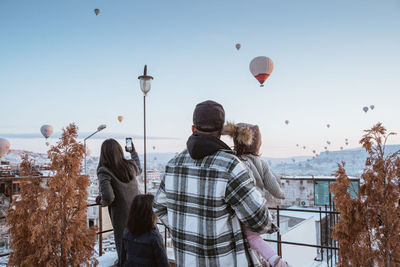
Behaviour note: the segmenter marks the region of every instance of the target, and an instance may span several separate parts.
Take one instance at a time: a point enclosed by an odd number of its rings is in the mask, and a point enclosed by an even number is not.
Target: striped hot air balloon
[[[266,80],[270,75],[273,71],[274,65],[273,61],[268,57],[264,56],[258,56],[260,57],[255,57],[250,63],[250,71],[255,78],[259,81],[260,85],[260,87],[263,87]]]

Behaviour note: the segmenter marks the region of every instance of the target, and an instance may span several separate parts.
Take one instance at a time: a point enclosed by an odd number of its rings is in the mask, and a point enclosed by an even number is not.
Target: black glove
[[[101,200],[101,196],[99,196],[101,195],[97,196],[95,202],[97,203],[95,204],[100,204]]]

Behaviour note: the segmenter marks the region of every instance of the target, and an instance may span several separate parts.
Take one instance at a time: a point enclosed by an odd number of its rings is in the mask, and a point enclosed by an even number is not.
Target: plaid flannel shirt
[[[186,149],[167,164],[164,176],[154,200],[153,208],[155,213],[168,227],[170,231],[174,248],[176,262],[177,266],[208,266],[212,267],[261,266],[258,259],[249,248],[242,232],[240,222],[253,232],[264,233],[273,230],[272,219],[265,204],[265,200],[254,185],[254,180],[243,163],[229,150],[220,150],[215,154],[199,160],[192,159]]]

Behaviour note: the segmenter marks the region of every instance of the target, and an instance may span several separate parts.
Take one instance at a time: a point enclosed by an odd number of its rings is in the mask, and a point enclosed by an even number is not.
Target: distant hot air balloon
[[[289,120],[285,120],[285,124],[288,125],[289,124]]]
[[[94,8],[94,13],[97,15],[95,16],[99,15],[100,11],[100,10],[96,8],[95,10]]]
[[[117,117],[119,122],[121,123],[123,121],[124,117],[120,115],[120,116]]]
[[[366,105],[364,108],[363,106],[363,111],[366,113],[368,111],[368,107]]]
[[[48,142],[45,143],[47,147],[48,146],[51,144]]]
[[[349,145],[349,143],[347,142],[344,144]]]
[[[3,155],[7,154],[10,148],[10,144],[8,140],[3,138],[0,138],[0,159]]]
[[[374,109],[374,105],[370,105],[370,109],[373,110]]]
[[[345,138],[345,141],[348,142],[348,138]]]
[[[265,86],[263,85],[265,81],[269,76],[272,73],[274,65],[272,60],[268,57],[262,56],[261,56],[254,58],[250,63],[250,71],[255,78],[259,81],[261,87]]]
[[[53,133],[54,132],[54,128],[50,125],[43,125],[40,129],[40,130],[42,134],[46,139],[50,137]]]
[[[311,151],[315,154],[316,152],[316,150]]]
[[[306,149],[306,146],[303,146],[303,149]]]
[[[327,144],[330,145],[332,143],[329,141],[327,141]]]
[[[327,150],[327,147],[325,145],[324,149]]]
[[[328,127],[326,128],[330,128],[330,124],[325,125]]]
[[[296,147],[300,146],[298,145],[300,144],[296,144]]]
[[[340,147],[341,150],[343,150],[343,147]]]
[[[237,50],[240,50],[241,46],[241,44],[237,43],[235,46]]]
[[[156,146],[153,146],[153,150],[157,149],[156,148]]]

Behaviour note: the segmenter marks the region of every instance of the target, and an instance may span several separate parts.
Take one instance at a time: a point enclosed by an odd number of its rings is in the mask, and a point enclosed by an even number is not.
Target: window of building
[[[314,201],[315,205],[320,206],[328,205],[330,204],[329,199],[330,194],[329,191],[329,186],[330,184],[336,182],[334,181],[316,181],[314,185]],[[350,195],[353,199],[357,196],[358,192],[358,181],[352,181],[349,189]],[[333,196],[331,193],[331,204],[333,204]]]

